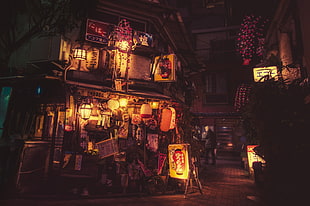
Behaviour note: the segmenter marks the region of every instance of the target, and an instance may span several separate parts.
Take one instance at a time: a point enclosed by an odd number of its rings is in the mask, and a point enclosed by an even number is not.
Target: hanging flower
[[[264,38],[265,26],[268,20],[264,20],[261,16],[247,15],[249,16],[245,16],[241,25],[240,32],[238,33],[237,42],[237,50],[240,54],[243,60],[244,60],[243,64],[248,65],[252,59],[252,58],[256,56],[260,57],[263,56],[264,50]]]

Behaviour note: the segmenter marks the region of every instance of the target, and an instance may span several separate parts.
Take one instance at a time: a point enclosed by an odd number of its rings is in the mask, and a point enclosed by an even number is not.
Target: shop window
[[[0,96],[0,138],[2,137],[4,126],[4,124],[6,116],[9,103],[9,101],[11,96],[12,88],[10,87],[2,87],[0,91],[1,91]]]

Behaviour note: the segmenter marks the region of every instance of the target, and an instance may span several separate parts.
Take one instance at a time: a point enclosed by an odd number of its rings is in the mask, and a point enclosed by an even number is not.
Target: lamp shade
[[[80,60],[86,60],[86,50],[80,47],[75,49],[74,48],[73,58]]]
[[[119,108],[120,104],[118,100],[116,99],[111,99],[106,103],[108,104],[108,108],[111,110],[115,110]]]
[[[89,103],[83,103],[80,107],[80,114],[82,119],[86,120],[90,118],[92,109],[92,105]]]
[[[142,118],[151,118],[152,116],[152,109],[150,105],[151,104],[146,103],[144,105],[143,103],[140,110],[140,114]]]

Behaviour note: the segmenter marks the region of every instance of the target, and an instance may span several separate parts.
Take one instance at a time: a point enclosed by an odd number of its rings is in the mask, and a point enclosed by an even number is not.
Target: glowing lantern
[[[169,129],[174,129],[176,124],[176,111],[173,107],[169,107],[169,109],[170,109],[172,113],[171,114],[171,120]]]
[[[108,102],[108,108],[112,110],[115,110],[119,108],[120,104],[118,100],[114,99],[110,99]]]
[[[126,107],[128,103],[128,99],[124,98],[120,98],[119,101],[119,106],[122,107]]]
[[[140,110],[140,114],[142,118],[151,118],[152,116],[152,109],[150,105],[151,104],[146,103],[144,105],[143,103]]]
[[[80,107],[80,114],[82,119],[86,120],[90,118],[92,109],[92,105],[89,103],[83,103]]]
[[[164,132],[165,132],[169,131],[171,123],[172,115],[172,111],[170,109],[166,108],[164,110],[163,108],[161,115],[160,130]]]
[[[154,102],[156,101],[152,102],[151,101],[151,105],[152,109],[158,109],[159,105],[159,102]]]
[[[118,42],[118,46],[119,50],[127,52],[128,51],[129,51],[131,46],[129,42],[125,40],[122,40]]]
[[[73,58],[80,60],[86,60],[86,50],[80,47],[79,47],[75,49],[74,48]]]

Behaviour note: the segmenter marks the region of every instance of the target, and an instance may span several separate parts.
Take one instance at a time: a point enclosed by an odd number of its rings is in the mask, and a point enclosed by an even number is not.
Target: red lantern
[[[164,132],[165,132],[169,131],[171,123],[172,115],[172,111],[170,109],[166,108],[164,110],[163,108],[161,115],[160,130]]]

